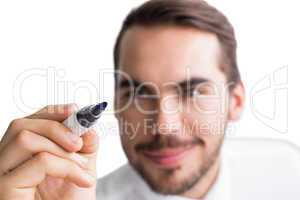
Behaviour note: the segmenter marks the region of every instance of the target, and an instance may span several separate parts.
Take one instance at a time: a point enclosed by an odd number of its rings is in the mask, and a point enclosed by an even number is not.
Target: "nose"
[[[158,111],[156,117],[156,122],[157,128],[156,133],[161,134],[178,134],[180,133],[182,129],[182,125],[181,112],[179,107],[178,99],[174,96],[169,96],[171,95],[167,96],[162,96],[159,101],[158,105]]]

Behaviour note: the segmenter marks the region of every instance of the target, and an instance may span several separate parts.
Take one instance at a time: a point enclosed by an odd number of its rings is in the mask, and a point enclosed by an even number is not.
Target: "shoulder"
[[[161,199],[161,196],[155,193],[151,190],[147,184],[143,179],[134,169],[130,164],[126,164],[113,172],[107,175],[102,178],[98,179],[97,183],[96,194],[98,199],[113,200],[154,200]]]
[[[121,167],[115,171],[97,180],[97,186],[96,193],[97,191],[97,196],[100,196],[105,199],[118,199],[116,195],[120,195],[126,193],[127,189],[128,191],[129,189],[128,185],[125,180],[129,181],[131,179],[130,174],[131,174],[129,165],[128,164]]]
[[[124,199],[124,197],[131,193],[132,188],[131,185],[133,184],[127,184],[133,181],[133,175],[134,175],[131,168],[130,168],[129,164],[126,164],[109,174],[97,180],[97,185],[96,192],[97,196],[101,197],[101,199],[111,200],[115,200]]]

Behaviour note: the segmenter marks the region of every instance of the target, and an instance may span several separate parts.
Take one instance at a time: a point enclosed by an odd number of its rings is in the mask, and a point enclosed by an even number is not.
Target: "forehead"
[[[194,28],[171,26],[156,26],[150,27],[134,26],[125,33],[120,46],[120,64],[119,69],[127,74],[134,79],[143,82],[151,82],[160,85],[169,82],[177,82],[188,79],[191,76],[205,78],[214,82],[225,82],[225,76],[220,69],[220,55],[221,51],[220,44],[217,38],[214,34],[198,30]]]

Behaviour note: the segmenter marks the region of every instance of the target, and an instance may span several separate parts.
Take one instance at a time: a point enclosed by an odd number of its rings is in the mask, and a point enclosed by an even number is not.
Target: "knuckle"
[[[20,127],[21,123],[22,123],[23,119],[18,118],[13,120],[12,120],[9,125],[9,127],[14,129],[15,128]]]
[[[38,153],[35,157],[36,161],[39,163],[44,164],[42,165],[47,165],[47,163],[49,163],[50,158],[50,154],[46,152],[42,152]]]
[[[31,138],[31,134],[30,132],[26,130],[23,130],[17,135],[16,140],[17,145],[26,149],[30,148],[31,146],[32,141]]]

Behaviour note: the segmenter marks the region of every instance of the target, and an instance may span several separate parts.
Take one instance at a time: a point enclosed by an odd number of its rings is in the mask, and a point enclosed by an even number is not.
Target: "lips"
[[[171,148],[167,148],[159,150],[143,151],[143,155],[154,163],[160,167],[165,168],[175,167],[179,166],[184,158],[190,153],[194,146],[187,146],[189,147]]]

